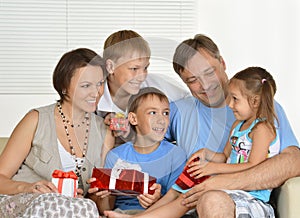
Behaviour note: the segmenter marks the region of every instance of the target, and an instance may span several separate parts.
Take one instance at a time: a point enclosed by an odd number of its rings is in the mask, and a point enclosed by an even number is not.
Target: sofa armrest
[[[300,200],[300,177],[296,177],[288,180],[281,186],[273,190],[272,195],[272,200],[274,204],[275,202],[275,208],[277,212],[278,217],[281,218],[298,218],[300,214],[299,202]]]
[[[8,140],[8,137],[0,137],[0,154],[1,154]]]

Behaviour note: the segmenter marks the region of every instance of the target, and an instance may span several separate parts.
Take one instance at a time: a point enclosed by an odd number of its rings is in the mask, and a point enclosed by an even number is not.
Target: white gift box
[[[76,180],[68,178],[52,178],[52,182],[58,189],[59,193],[61,193],[63,195],[71,197],[76,197],[77,193],[78,184],[78,180]]]

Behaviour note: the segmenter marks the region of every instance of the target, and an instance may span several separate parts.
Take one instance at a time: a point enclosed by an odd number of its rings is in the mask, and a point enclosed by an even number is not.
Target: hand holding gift
[[[198,184],[209,178],[211,176],[205,176],[198,178],[196,178],[190,175],[191,172],[188,172],[189,168],[189,166],[185,166],[184,170],[183,171],[176,181],[175,183],[181,188],[184,190],[187,189],[191,188],[197,184]],[[192,161],[199,161],[199,158],[196,158]]]
[[[161,194],[161,184],[155,183],[149,188],[154,191],[154,194],[142,194],[137,196],[137,200],[138,199],[141,206],[146,209],[147,208],[154,204],[154,203],[160,199],[162,195]]]
[[[127,131],[129,126],[128,119],[126,119],[125,115],[121,113],[116,113],[115,117],[111,117],[110,120],[110,128],[111,130],[120,131]]]
[[[78,183],[78,178],[74,172],[72,171],[68,172],[64,172],[59,170],[55,170],[52,174],[52,182],[58,189],[59,193],[60,193],[63,195],[71,197],[76,197],[77,193]]]

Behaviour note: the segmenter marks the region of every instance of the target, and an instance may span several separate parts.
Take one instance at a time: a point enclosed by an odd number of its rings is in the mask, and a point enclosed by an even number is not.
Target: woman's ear
[[[114,63],[111,59],[107,59],[106,62],[106,68],[109,74],[113,74],[114,70]]]
[[[129,112],[128,115],[128,120],[130,124],[134,126],[138,124],[137,119],[137,117],[135,113],[133,112]]]

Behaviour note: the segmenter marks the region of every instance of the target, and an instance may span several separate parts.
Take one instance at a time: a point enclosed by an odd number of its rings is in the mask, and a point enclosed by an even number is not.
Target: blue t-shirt
[[[187,97],[170,103],[170,124],[167,132],[164,138],[169,141],[176,141],[177,145],[184,149],[188,157],[189,157],[195,152],[202,148],[208,148],[213,151],[222,152],[226,144],[231,127],[235,119],[231,109],[227,106],[220,108],[211,108],[206,106],[194,97]]]
[[[170,103],[170,124],[167,132],[164,138],[169,141],[176,141],[177,145],[184,149],[188,157],[189,157],[195,152],[202,148],[207,148],[213,151],[222,152],[225,146],[229,136],[231,127],[235,119],[232,110],[227,106],[220,108],[214,108],[208,107],[194,97],[187,97]],[[280,142],[280,151],[289,146],[294,145],[299,147],[298,142],[292,130],[284,111],[280,105],[275,100],[275,108],[279,122],[278,130]]]
[[[139,164],[143,172],[146,172],[157,179],[157,183],[161,184],[162,188],[161,193],[164,195],[171,187],[179,176],[183,169],[186,162],[186,155],[183,149],[177,146],[166,141],[162,141],[158,148],[152,152],[148,154],[143,154],[136,152],[133,146],[132,142],[128,142],[117,147],[111,150],[107,155],[105,163],[105,168],[113,168],[116,162],[119,158],[129,163],[135,164]],[[123,210],[138,209],[144,209],[138,202],[137,198],[133,197],[125,196],[116,196],[115,208],[119,208]]]

